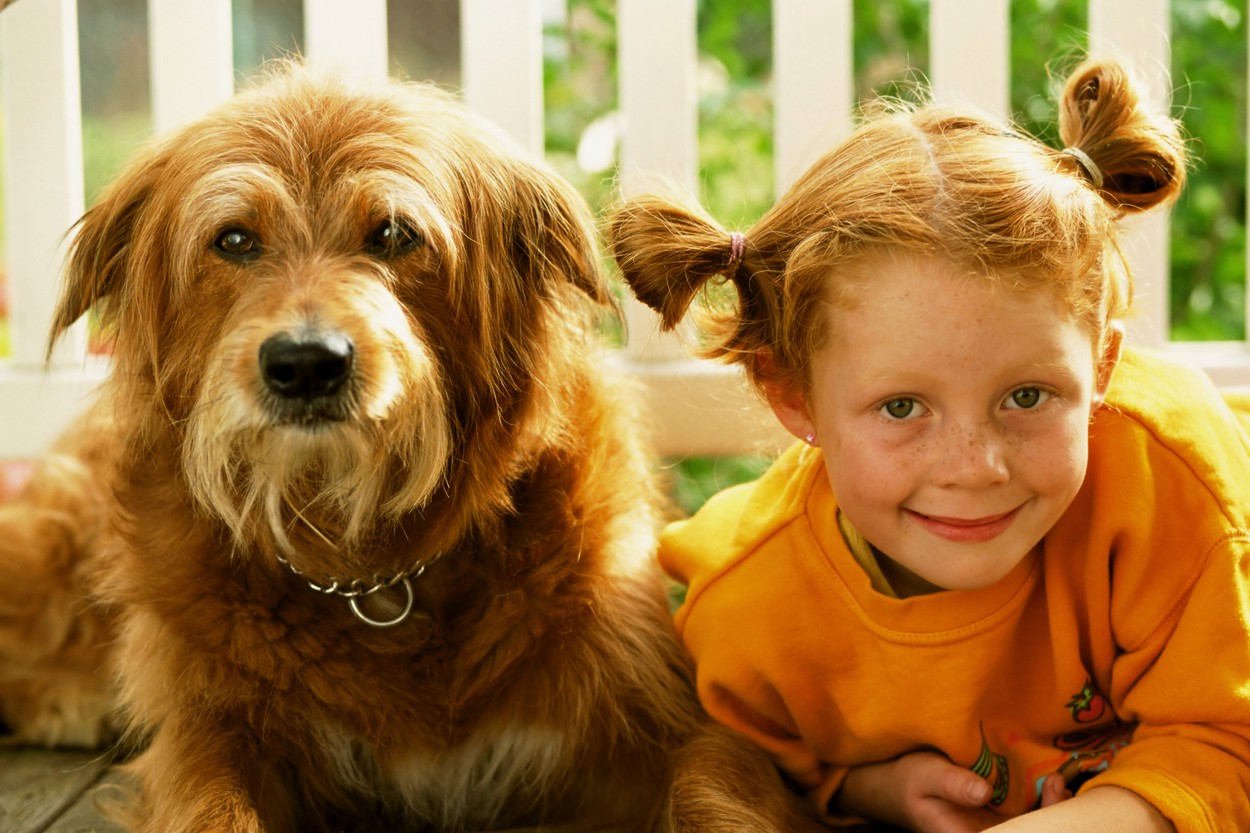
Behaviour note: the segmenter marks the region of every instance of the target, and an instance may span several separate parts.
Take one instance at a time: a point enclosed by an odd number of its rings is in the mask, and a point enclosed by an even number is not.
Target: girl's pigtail
[[[663,329],[673,329],[685,314],[699,291],[709,280],[718,275],[734,278],[745,253],[745,238],[738,234],[731,235],[702,210],[653,195],[627,200],[610,213],[604,228],[607,243],[624,279],[637,298],[660,315]]]
[[[1108,203],[1121,212],[1144,210],[1173,201],[1183,188],[1185,177],[1186,150],[1178,125],[1174,120],[1143,103],[1132,79],[1120,64],[1106,61],[1091,61],[1082,65],[1069,77],[1060,102],[1059,129],[1065,148],[1063,154],[1078,173],[1086,179]]]

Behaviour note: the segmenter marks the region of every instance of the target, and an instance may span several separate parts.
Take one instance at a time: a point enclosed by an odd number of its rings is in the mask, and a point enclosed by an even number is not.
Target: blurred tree
[[[891,2],[877,2],[873,0],[854,0],[852,8],[854,35],[852,47],[854,76],[856,80],[855,99],[860,102],[880,95],[911,100],[915,98],[918,84],[923,84],[929,63],[928,24],[929,0],[895,0]]]
[[[1246,0],[1172,0],[1172,75],[1174,104],[1190,136],[1195,161],[1188,186],[1172,215],[1170,306],[1173,338],[1180,340],[1241,339],[1245,337],[1246,283],[1246,83]]]
[[[548,160],[587,197],[593,207],[598,209],[610,202],[614,195],[617,138],[614,117],[617,106],[615,0],[568,0],[563,21],[548,26],[544,42],[544,103],[546,115],[546,149]],[[579,160],[582,144],[592,126],[600,131],[608,147],[604,160]]]
[[[773,178],[773,106],[769,89],[772,63],[771,3],[767,0],[701,0],[698,5],[698,63],[700,180],[705,206],[730,228],[749,225],[763,213],[774,199]]]

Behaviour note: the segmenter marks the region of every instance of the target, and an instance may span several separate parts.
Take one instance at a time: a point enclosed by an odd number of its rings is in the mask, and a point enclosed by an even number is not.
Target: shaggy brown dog
[[[624,385],[607,377],[595,354],[595,310],[610,302],[584,204],[564,182],[518,153],[440,93],[412,86],[358,91],[292,68],[147,151],[80,221],[53,337],[94,306],[114,338],[114,369],[100,406],[64,445],[74,473],[44,470],[6,520],[4,569],[23,572],[0,585],[0,708],[18,737],[92,742],[108,733],[98,710],[47,684],[48,669],[65,668],[66,680],[97,679],[94,647],[108,643],[127,723],[146,748],[132,765],[139,791],[128,812],[137,831],[301,831],[351,829],[780,830],[803,824],[770,764],[704,723],[651,560],[657,506]],[[70,585],[96,603],[84,616]]]

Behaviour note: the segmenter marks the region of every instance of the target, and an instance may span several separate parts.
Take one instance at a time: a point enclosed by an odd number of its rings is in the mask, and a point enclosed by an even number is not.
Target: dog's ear
[[[616,301],[608,283],[605,269],[599,256],[593,219],[584,198],[570,185],[556,174],[538,166],[524,165],[515,179],[514,207],[511,245],[518,268],[537,285],[552,279],[565,279],[600,305],[614,306]]]
[[[115,299],[122,289],[127,269],[128,255],[143,208],[165,167],[159,158],[153,157],[130,166],[102,195],[71,229],[72,239],[60,297],[55,313],[48,343],[49,356],[59,337],[81,317],[102,301]]]

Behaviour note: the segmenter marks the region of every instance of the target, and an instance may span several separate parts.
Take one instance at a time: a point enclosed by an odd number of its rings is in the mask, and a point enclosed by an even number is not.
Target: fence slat
[[[620,101],[624,116],[624,130],[621,164],[623,189],[628,193],[649,187],[657,177],[667,180],[669,184],[696,194],[698,158],[697,138],[696,37],[695,0],[619,0],[617,10]]]
[[[41,368],[19,368],[8,362],[0,362],[0,460],[29,458],[47,449],[70,422],[87,409],[107,371],[107,362],[92,355],[75,367],[67,366],[46,371]]]
[[[754,392],[749,390],[740,369],[706,361],[687,360],[679,362],[634,362],[622,353],[614,357],[616,369],[640,383],[646,400],[645,412],[652,448],[658,454],[672,457],[774,454],[793,440]]]
[[[622,193],[629,195],[652,189],[677,190],[697,199],[698,130],[696,73],[697,67],[696,9],[694,0],[617,0],[618,67],[623,130],[620,164]],[[625,306],[630,340],[625,350],[636,359],[667,361],[685,356],[678,338],[658,333],[658,318],[642,305],[630,299]]]
[[[776,193],[780,194],[819,156],[850,134],[853,105],[852,5],[850,0],[828,0],[819,4],[807,0],[773,0],[773,55],[775,110],[775,173]]]
[[[161,0],[148,0],[150,66],[153,128],[159,133],[200,115],[229,97],[233,93],[232,16],[230,0],[183,0],[176,4]]]
[[[971,104],[1000,116],[1008,116],[1010,109],[1010,18],[1008,0],[931,0],[930,13],[931,81],[936,99],[952,99]]]
[[[7,244],[11,301],[12,364],[22,368],[42,368],[48,331],[57,298],[65,232],[82,213],[84,202],[78,39],[75,0],[44,0],[18,3],[4,10],[0,23],[0,54],[4,59],[2,101],[5,112],[5,179]],[[58,364],[80,364],[86,347],[82,328],[63,339],[53,359]]]
[[[1169,0],[1135,0],[1131,4],[1120,0],[1091,0],[1089,8],[1090,56],[1124,59],[1148,86],[1157,103],[1164,106],[1170,103]],[[1170,223],[1167,211],[1154,211],[1125,225],[1124,247],[1133,273],[1137,313],[1128,323],[1133,343],[1157,347],[1166,345],[1169,337],[1170,317],[1168,290]]]
[[[544,150],[542,34],[542,8],[540,0],[461,0],[461,65],[465,100],[470,108],[490,119],[534,153],[541,155]]]
[[[73,0],[43,0],[17,3],[0,12],[0,104],[3,108],[5,147],[4,160],[7,262],[9,267],[10,321],[13,351],[10,360],[0,362],[0,459],[28,456],[45,447],[74,415],[81,411],[101,377],[96,364],[85,364],[85,324],[81,322],[61,341],[50,371],[44,368],[45,344],[58,292],[65,232],[82,212],[84,200],[81,115],[76,4]]]
[[[332,69],[366,79],[385,79],[389,71],[389,54],[386,0],[304,0],[304,47],[309,64]]]

